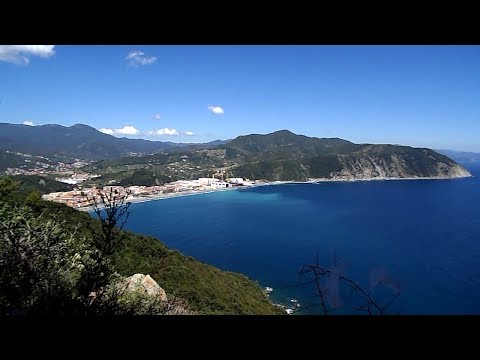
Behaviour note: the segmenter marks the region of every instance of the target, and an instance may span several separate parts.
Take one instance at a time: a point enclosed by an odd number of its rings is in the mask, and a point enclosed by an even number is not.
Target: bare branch
[[[322,279],[326,279],[330,278],[336,285],[338,280],[350,288],[346,302],[342,301],[342,303],[349,303],[353,300],[354,294],[365,301],[362,305],[354,307],[354,311],[362,311],[371,315],[375,314],[383,315],[388,307],[399,297],[400,293],[396,292],[392,298],[382,307],[372,295],[380,285],[386,285],[383,281],[379,281],[374,287],[367,292],[355,281],[339,272],[337,268],[331,269],[323,267],[318,264],[318,253],[316,254],[316,265],[304,265],[300,271],[299,284],[303,285],[308,284],[315,284],[316,292],[320,299],[320,303],[315,305],[303,306],[302,310],[315,306],[321,306],[324,314],[326,315],[342,307],[336,300],[327,300],[327,297],[335,297],[338,291],[335,284],[333,289],[322,285]],[[303,281],[304,277],[310,273],[314,280]],[[337,257],[335,251],[334,256],[334,266],[337,266]],[[327,305],[327,302],[333,302],[333,306]]]
[[[124,240],[124,236],[120,232],[124,227],[130,215],[130,207],[131,203],[126,201],[127,197],[131,194],[128,190],[125,194],[119,194],[119,192],[111,187],[109,191],[100,191],[97,195],[87,199],[93,203],[93,209],[101,223],[102,232],[94,237],[94,244],[107,256],[112,255],[119,244]]]

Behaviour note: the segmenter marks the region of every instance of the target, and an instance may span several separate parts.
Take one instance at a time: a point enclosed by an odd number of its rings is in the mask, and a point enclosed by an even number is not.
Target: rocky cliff
[[[341,170],[330,173],[330,179],[347,180],[384,179],[393,178],[429,178],[444,179],[468,177],[472,175],[467,170],[458,164],[451,161],[443,161],[433,156],[433,163],[421,168],[414,166],[411,160],[401,155],[393,154],[387,158],[367,155],[360,157],[339,156],[339,160],[343,166]]]

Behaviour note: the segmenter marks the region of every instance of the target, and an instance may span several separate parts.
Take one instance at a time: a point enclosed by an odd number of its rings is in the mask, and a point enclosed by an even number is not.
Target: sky
[[[199,46],[101,45],[91,46],[17,45],[0,45],[0,122],[27,124],[31,126],[53,123],[67,126],[83,123],[115,136],[177,142],[205,142],[254,133],[264,134],[284,128],[298,134],[319,137],[337,137],[357,143],[388,143],[430,148],[480,152],[480,46],[315,46],[220,45]]]

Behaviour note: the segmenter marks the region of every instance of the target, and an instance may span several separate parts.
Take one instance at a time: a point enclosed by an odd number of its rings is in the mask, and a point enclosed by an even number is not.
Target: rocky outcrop
[[[342,170],[330,173],[331,180],[357,180],[380,179],[414,179],[418,178],[447,179],[468,177],[472,175],[463,167],[447,158],[440,155],[439,157],[429,154],[425,154],[429,161],[426,165],[424,158],[422,163],[417,165],[416,161],[400,154],[393,154],[387,157],[363,154],[363,156],[354,157],[350,156],[339,156],[338,158],[342,165]]]
[[[149,275],[139,274],[134,274],[126,279],[123,284],[125,290],[130,291],[134,291],[138,292],[142,294],[146,294],[151,296],[156,297],[161,301],[167,301],[167,296],[165,291],[160,287],[156,281],[152,279]]]
[[[120,289],[125,293],[131,292],[145,295],[152,300],[157,300],[161,303],[163,307],[160,314],[167,315],[195,315],[196,313],[190,309],[186,301],[178,298],[168,299],[165,291],[159,286],[157,282],[148,275],[140,274],[134,274],[121,282]]]

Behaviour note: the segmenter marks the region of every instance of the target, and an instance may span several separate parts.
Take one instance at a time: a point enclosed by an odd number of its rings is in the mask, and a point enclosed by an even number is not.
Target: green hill
[[[134,179],[141,179],[142,183],[152,185],[180,179],[188,179],[211,175],[218,170],[228,170],[230,176],[269,180],[290,180],[303,181],[314,179],[350,180],[384,178],[452,178],[470,176],[468,171],[451,159],[430,149],[393,145],[356,144],[337,138],[319,138],[297,135],[287,130],[283,130],[264,135],[256,134],[240,136],[226,143],[205,149],[178,149],[167,153],[136,157],[128,157],[94,163],[87,169],[104,175],[104,179],[116,179],[124,185],[134,185]]]
[[[414,177],[449,178],[469,176],[468,171],[449,158],[430,149],[393,145],[354,144],[348,141],[336,138],[317,138],[294,134],[286,129],[265,135],[253,134],[239,137],[224,145],[228,159],[237,164],[232,170],[238,176],[256,179],[279,180],[304,180],[319,178],[345,180],[384,178],[396,177],[401,178]]]

